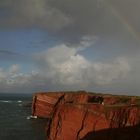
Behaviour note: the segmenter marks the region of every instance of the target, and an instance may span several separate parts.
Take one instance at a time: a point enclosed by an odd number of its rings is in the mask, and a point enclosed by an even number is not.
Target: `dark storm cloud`
[[[59,29],[68,30],[74,33],[76,28],[76,32],[83,33],[97,33],[101,31],[103,32],[104,31],[108,30],[108,32],[113,32],[114,30],[115,29],[111,30],[114,27],[118,27],[116,26],[118,22],[113,16],[110,11],[107,4],[106,3],[107,0],[76,0],[58,0],[60,1],[54,0],[6,0],[2,0],[0,4],[1,10],[1,26],[21,26],[37,26],[41,28],[46,28],[51,30],[55,30]],[[110,28],[110,30],[107,29],[106,30],[106,26]],[[112,24],[112,26],[109,25]]]
[[[5,28],[30,27],[34,27],[39,28],[45,30],[51,34],[55,35],[62,40],[67,42],[74,43],[80,40],[82,36],[87,36],[85,35],[92,36],[97,36],[101,39],[99,40],[104,46],[102,49],[105,51],[114,48],[116,51],[121,50],[119,53],[127,51],[132,51],[136,49],[139,44],[139,36],[140,32],[139,25],[140,22],[139,17],[139,12],[140,2],[137,0],[122,0],[124,1],[118,0],[58,0],[5,0],[1,0],[0,5],[0,27]]]
[[[61,10],[49,6],[47,0],[7,0],[6,2],[3,0],[2,0],[1,4],[0,2],[1,12],[4,14],[1,14],[1,26],[4,27],[10,27],[8,28],[15,27],[33,27],[31,26],[42,28],[46,28],[52,30],[58,30],[62,27],[60,26],[65,26],[69,20],[65,14],[60,11]]]
[[[58,0],[60,1],[54,0],[5,0],[7,1],[2,0],[0,4],[1,10],[1,26],[18,27],[18,26],[23,27],[32,26],[41,28],[45,28],[48,30],[61,33],[67,35],[65,36],[70,36],[76,34],[76,33],[81,35],[86,34],[98,34],[101,32],[106,34],[106,31],[110,32],[114,31],[113,27],[116,27],[118,22],[112,15],[112,14],[104,1],[104,0],[71,0]],[[109,31],[106,27],[110,27]],[[112,26],[109,25],[111,20],[111,22]]]

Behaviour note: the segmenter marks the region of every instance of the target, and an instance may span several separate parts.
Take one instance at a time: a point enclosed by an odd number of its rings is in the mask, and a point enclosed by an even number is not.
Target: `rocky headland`
[[[113,95],[108,94],[92,93],[84,91],[79,91],[75,92],[48,92],[38,93],[34,94],[33,98],[32,107],[32,115],[42,118],[47,118],[48,122],[46,125],[46,130],[47,136],[46,140],[139,140],[140,138],[140,97],[133,96]]]

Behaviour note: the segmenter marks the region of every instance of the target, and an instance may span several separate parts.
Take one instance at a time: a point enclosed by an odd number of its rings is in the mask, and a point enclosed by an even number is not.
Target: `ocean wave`
[[[16,102],[20,103],[23,101],[19,100]]]
[[[26,119],[28,120],[33,119],[37,119],[37,116],[34,116],[30,115],[32,116],[27,116]]]
[[[12,103],[12,101],[10,100],[0,100],[0,102],[7,103]]]

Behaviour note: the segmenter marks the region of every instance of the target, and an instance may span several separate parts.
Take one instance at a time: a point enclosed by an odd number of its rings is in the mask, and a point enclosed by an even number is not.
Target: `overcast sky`
[[[140,95],[140,15],[139,17],[140,9],[140,0],[0,0],[0,92],[4,92],[29,93],[38,91],[69,90],[83,90],[99,92],[107,92],[115,94]]]

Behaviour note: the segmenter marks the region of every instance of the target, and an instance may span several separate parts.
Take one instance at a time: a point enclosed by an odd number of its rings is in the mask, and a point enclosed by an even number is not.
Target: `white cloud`
[[[1,67],[0,70],[0,80],[4,79],[6,76],[6,75],[3,69]]]
[[[120,81],[127,76],[128,72],[130,71],[130,67],[127,61],[127,60],[124,59],[126,58],[118,58],[111,63],[96,63],[96,62],[91,64],[92,66],[92,68],[90,72],[89,71],[89,77],[93,78],[94,79],[96,84],[99,85],[106,85],[116,83],[118,82],[118,79]],[[94,77],[90,76],[90,75],[94,75]],[[93,73],[95,74],[90,74]],[[92,82],[92,79],[91,80]]]
[[[83,87],[85,88],[97,86],[103,86],[111,84],[116,83],[120,80],[126,77],[129,71],[130,71],[130,67],[126,59],[124,58],[117,58],[110,63],[95,62],[91,62],[84,57],[84,56],[79,53],[82,50],[78,48],[68,47],[67,45],[63,44],[62,45],[56,46],[52,48],[51,47],[48,51],[38,54],[37,56],[39,59],[40,73],[42,73],[46,78],[48,83],[55,86],[61,85],[62,86],[72,87],[76,87],[77,89]],[[85,49],[87,45],[85,42]]]
[[[62,44],[52,47],[47,50],[34,55],[34,57],[38,67],[39,68],[29,73],[24,73],[20,72],[20,65],[16,64],[12,65],[8,70],[0,69],[0,87],[1,91],[8,92],[23,92],[40,90],[48,88],[49,89],[54,89],[56,90],[61,88],[61,90],[67,89],[68,90],[88,89],[92,87],[101,87],[110,86],[119,82],[124,79],[128,76],[130,70],[130,66],[126,59],[122,57],[119,57],[107,63],[94,61],[90,61],[84,56],[79,52],[83,51],[94,44],[96,40],[95,37],[86,36],[81,39],[79,44],[72,46],[66,44]]]
[[[28,73],[29,74],[21,73],[19,70],[20,66],[16,64],[13,65],[7,70],[1,68],[0,71],[0,91],[3,92],[27,92],[32,90],[33,88],[34,90],[36,85],[37,87],[37,81],[38,73],[34,72]]]
[[[49,78],[55,84],[69,85],[73,85],[82,84],[83,83],[82,79],[82,75],[81,71],[84,71],[89,64],[88,63],[84,57],[78,54],[77,55],[77,50],[74,48],[70,48],[64,45],[61,46],[61,45],[49,50],[44,56],[45,61],[46,65],[46,71],[43,72],[46,73],[47,78]],[[48,67],[50,70],[49,72],[47,69]]]
[[[15,64],[11,66],[9,70],[9,73],[13,74],[18,72],[18,71],[20,67],[18,64]]]

